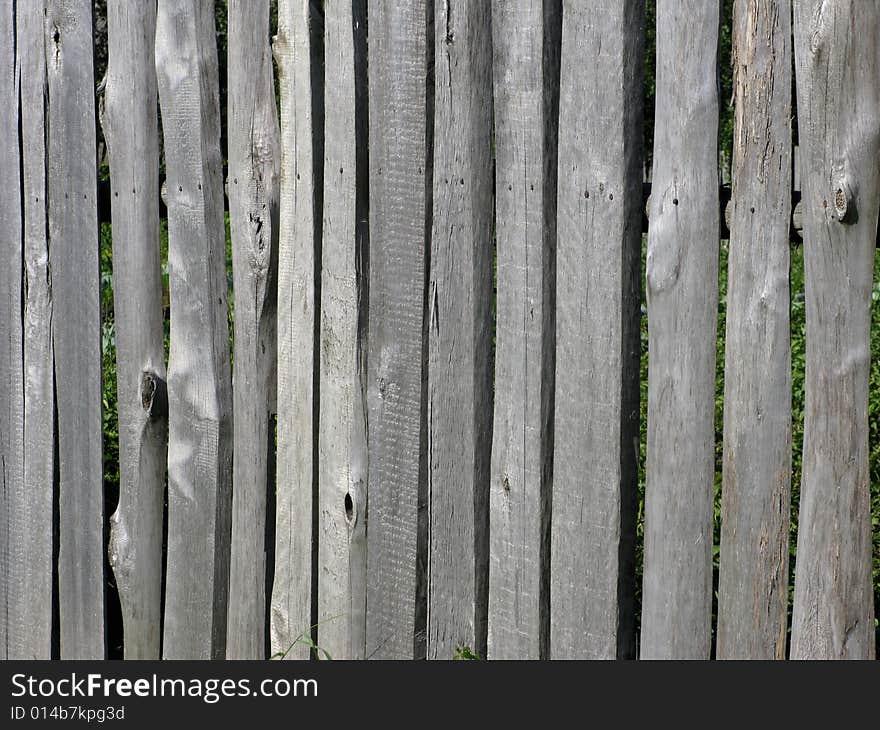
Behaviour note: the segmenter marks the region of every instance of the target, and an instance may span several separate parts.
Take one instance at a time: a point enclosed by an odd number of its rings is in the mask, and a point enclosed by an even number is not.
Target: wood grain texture
[[[697,0],[657,0],[656,104],[653,179],[646,273],[649,336],[648,429],[646,475],[644,567],[641,644],[641,658],[710,658],[711,629],[714,474],[714,406],[718,279],[719,221],[717,146],[718,112],[716,64],[719,22],[719,4]]]
[[[224,657],[226,643],[232,464],[232,401],[229,356],[222,166],[220,147],[219,86],[213,0],[159,0],[155,51],[167,173],[171,323],[168,375],[169,418],[167,558],[163,658],[211,659]]]
[[[0,244],[0,258],[4,263],[0,278],[0,408],[0,540],[0,641],[0,659],[28,654],[27,639],[20,634],[25,625],[17,608],[25,603],[21,594],[27,591],[25,579],[28,570],[22,533],[19,527],[26,519],[27,501],[24,497],[24,403],[22,293],[23,236],[19,124],[19,72],[14,2],[4,2],[0,7],[0,133],[6,142],[0,149],[0,174],[5,183],[0,193],[0,230],[4,231]]]
[[[47,0],[45,22],[45,40],[48,87],[47,150],[49,257],[51,267],[53,308],[52,323],[58,427],[59,517],[58,577],[60,623],[60,653],[62,659],[101,659],[105,656],[104,545],[101,385],[101,329],[97,203],[95,89],[93,70],[92,3],[88,0]]]
[[[868,400],[873,259],[880,203],[880,36],[880,15],[874,5],[853,0],[796,1],[794,5],[800,155],[803,198],[807,344],[803,459],[793,613],[791,657],[798,659],[874,659],[875,653],[869,463]]]
[[[117,402],[119,421],[120,482],[119,506],[111,518],[110,561],[119,591],[123,620],[125,658],[133,659],[160,659],[161,628],[163,511],[167,454],[167,396],[165,367],[162,277],[159,244],[159,145],[157,84],[154,50],[157,4],[109,0],[107,9],[109,59],[101,121],[110,157],[114,300],[117,370]]]
[[[729,659],[785,659],[787,625],[791,458],[791,387],[789,253],[792,172],[791,145],[791,3],[787,0],[737,0],[734,6],[735,123],[732,166],[733,180],[729,244],[725,358],[724,441],[721,548],[719,578],[717,657]]]
[[[492,387],[491,382],[493,225],[492,104],[491,0],[438,0],[435,4],[435,68],[433,186],[433,220],[429,285],[428,436],[429,550],[428,561],[428,658],[451,659],[457,646],[467,646],[483,657],[486,651],[488,588],[488,495],[491,448]]]
[[[637,499],[640,331],[640,270],[642,202],[642,104],[643,2],[632,0],[608,9],[602,0],[578,0],[564,3],[560,91],[556,346],[556,375],[551,574],[551,643],[553,659],[631,658],[635,655],[634,594],[635,526]]]
[[[363,65],[365,2],[351,4],[331,3],[325,7],[325,107],[330,111],[325,118],[324,157],[325,173],[322,250],[319,460],[319,501],[320,517],[318,597],[319,644],[333,659],[356,659],[365,657],[366,561],[366,529],[368,480],[365,384],[367,287],[368,283],[366,230],[358,217],[358,200],[366,194],[366,179],[360,175],[365,149],[363,110],[358,104],[356,84],[363,80],[357,76]]]
[[[423,339],[427,209],[426,177],[429,160],[427,141],[427,20],[425,0],[369,0],[369,24],[370,280],[368,377],[367,389],[370,475],[367,574],[366,656],[373,658],[412,658],[424,652],[424,626],[417,626],[419,561],[420,523],[419,503],[426,482]]]
[[[309,30],[309,3],[302,0],[280,0],[274,52],[278,67],[281,111],[281,144],[277,338],[278,431],[275,569],[270,618],[271,653],[286,652],[286,658],[308,658],[308,647],[295,642],[299,636],[309,636],[312,619],[313,409],[313,383],[315,302],[314,279],[315,263],[312,95]]]
[[[277,330],[276,325],[278,214],[280,161],[279,132],[274,90],[274,77],[269,35],[270,27],[269,0],[254,2],[231,0],[228,5],[227,83],[229,159],[228,179],[234,294],[234,351],[233,355],[234,436],[232,533],[227,641],[227,659],[265,659],[266,587],[266,506],[269,442],[269,418],[275,387]]]
[[[552,455],[556,214],[556,150],[561,2],[532,0],[516,4],[495,0],[492,5],[496,178],[497,293],[494,416],[490,490],[490,544],[488,657],[500,659],[536,659],[548,656],[549,630],[549,540]]]
[[[8,637],[8,658],[49,659],[52,651],[53,553],[53,504],[55,484],[55,439],[52,328],[52,283],[50,270],[47,219],[46,140],[45,131],[48,94],[46,70],[45,2],[17,3],[15,16],[17,61],[19,65],[24,278],[21,283],[23,304],[24,418],[24,478],[22,491],[10,494],[16,503],[8,508],[16,517],[11,525],[10,542],[15,548],[22,571],[17,590],[7,597],[8,621],[13,630]]]

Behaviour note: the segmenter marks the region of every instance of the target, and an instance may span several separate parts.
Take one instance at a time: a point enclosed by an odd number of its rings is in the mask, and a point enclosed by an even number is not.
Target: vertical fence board
[[[423,400],[423,337],[427,199],[426,180],[428,160],[427,137],[427,20],[425,0],[369,0],[370,281],[368,387],[370,489],[369,500],[366,656],[377,658],[412,658],[425,637],[417,635],[418,591],[419,503],[425,479]]]
[[[228,81],[229,199],[234,288],[234,410],[233,502],[227,644],[227,658],[256,659],[265,657],[266,588],[265,583],[265,532],[268,467],[270,398],[273,391],[276,368],[276,306],[278,217],[279,135],[274,89],[274,78],[269,37],[269,0],[250,2],[231,0],[228,5]]]
[[[795,3],[798,121],[802,166],[807,336],[803,462],[792,631],[792,659],[875,658],[869,459],[868,405],[872,280],[880,194],[880,49],[880,15],[873,4],[851,0],[801,1]]]
[[[366,242],[362,225],[357,219],[357,196],[363,194],[357,170],[360,163],[356,95],[356,41],[363,32],[363,3],[326,5],[325,26],[325,106],[330,111],[325,118],[325,174],[322,251],[320,392],[321,396],[319,435],[319,484],[320,516],[318,609],[320,646],[334,659],[363,658],[365,650],[367,462],[366,417],[364,393],[366,280]]]
[[[549,524],[553,404],[553,317],[555,273],[556,144],[561,3],[533,0],[515,5],[497,0],[492,5],[496,166],[497,294],[494,417],[490,489],[490,556],[488,642],[487,653],[490,658],[539,658],[547,655],[549,636]]]
[[[125,657],[132,659],[159,659],[160,649],[163,511],[166,463],[167,407],[161,265],[159,246],[159,188],[158,103],[154,51],[157,4],[110,0],[107,7],[109,57],[102,123],[110,157],[114,295],[119,427],[120,485],[119,506],[112,517],[109,555],[120,597],[123,619]]]
[[[791,447],[791,367],[790,344],[789,243],[791,204],[791,3],[787,0],[737,0],[734,6],[735,114],[732,205],[729,245],[725,360],[723,499],[718,609],[717,657],[733,659],[785,659],[787,625]]]
[[[634,656],[634,571],[637,494],[641,218],[643,213],[641,144],[643,2],[632,0],[606,11],[603,3],[578,1],[564,5],[560,95],[556,347],[556,387],[560,397],[555,406],[551,579],[551,643],[553,658],[612,658]]]
[[[24,491],[24,439],[22,293],[22,215],[19,132],[19,75],[17,53],[16,21],[13,3],[7,2],[0,7],[0,133],[6,142],[0,149],[0,174],[5,183],[0,193],[0,228],[4,232],[0,244],[0,261],[5,262],[0,277],[0,405],[0,534],[0,605],[3,609],[0,625],[0,658],[26,656],[30,647],[23,646],[27,638],[26,625],[13,609],[23,604],[22,595],[27,589],[26,577],[29,567],[19,529],[26,519],[27,500],[23,499]]]
[[[167,173],[169,241],[169,276],[172,319],[168,374],[169,419],[167,567],[163,657],[199,659],[222,658],[225,654],[227,607],[232,453],[232,418],[221,152],[219,144],[219,87],[213,0],[159,0],[155,51]]]
[[[490,0],[437,0],[435,7],[435,111],[433,173],[433,228],[431,244],[429,298],[428,422],[427,426],[429,515],[428,658],[452,658],[457,646],[465,646],[485,656],[488,589],[488,493],[491,447],[492,241],[492,86]]]
[[[696,0],[659,0],[657,7],[656,107],[653,179],[646,273],[649,329],[648,446],[646,470],[645,547],[641,647],[642,658],[709,658],[711,637],[714,470],[714,406],[719,230],[716,59],[719,23],[719,3]]]
[[[16,6],[16,41],[20,78],[20,104],[24,277],[23,282],[24,439],[23,490],[10,494],[17,503],[9,509],[15,517],[9,537],[10,543],[21,557],[23,572],[16,591],[8,597],[8,621],[14,632],[8,638],[9,658],[50,659],[52,646],[53,542],[53,508],[55,473],[54,385],[52,335],[52,293],[48,246],[45,131],[47,95],[44,17],[45,2],[33,2]]]
[[[52,329],[58,421],[59,495],[59,543],[58,566],[61,658],[69,659],[99,659],[105,656],[104,617],[104,546],[101,389],[101,338],[94,85],[93,72],[92,3],[88,0],[48,0],[45,25],[48,87],[47,156],[49,196],[48,219],[53,306]]]
[[[299,636],[309,637],[312,620],[312,594],[313,401],[314,329],[315,306],[314,275],[315,266],[312,98],[309,31],[309,3],[298,0],[282,0],[279,5],[278,30],[274,50],[278,65],[281,112],[281,144],[277,335],[278,339],[278,430],[275,574],[271,604],[271,652],[286,652],[287,658],[306,658],[309,652],[304,644],[295,643]]]

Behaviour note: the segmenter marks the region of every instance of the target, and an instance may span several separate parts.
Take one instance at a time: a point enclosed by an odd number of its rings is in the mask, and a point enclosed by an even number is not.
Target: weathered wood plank
[[[377,658],[411,658],[424,655],[424,626],[415,617],[421,614],[419,576],[420,519],[419,506],[426,482],[423,341],[428,166],[427,129],[427,17],[425,0],[370,0],[369,5],[370,294],[367,402],[368,406],[370,479],[367,572],[367,607],[366,656]]]
[[[309,3],[298,0],[280,0],[274,51],[278,66],[281,113],[281,144],[277,338],[278,431],[275,572],[271,605],[270,643],[272,653],[286,652],[286,658],[307,658],[307,646],[295,643],[299,636],[309,636],[312,617],[313,402],[314,329],[315,307],[314,275],[315,265],[312,96],[309,27]]]
[[[52,325],[52,292],[48,245],[45,130],[47,95],[44,1],[16,6],[16,42],[20,79],[20,102],[24,267],[23,293],[24,425],[24,479],[22,492],[12,495],[17,503],[9,511],[16,515],[9,541],[19,550],[23,573],[14,594],[8,597],[8,618],[14,634],[8,637],[8,658],[50,659],[52,650],[53,506],[55,482],[55,442]]]
[[[319,644],[334,659],[363,658],[365,653],[367,459],[365,385],[367,288],[368,284],[366,232],[358,217],[359,203],[366,195],[366,178],[360,175],[365,160],[364,111],[357,98],[356,84],[364,81],[365,1],[351,4],[331,3],[325,7],[325,107],[332,112],[325,116],[324,158],[325,174],[322,248],[321,323],[319,459],[319,500],[320,518],[318,594]]]
[[[227,644],[227,658],[244,659],[265,658],[266,589],[265,582],[265,534],[269,436],[269,418],[277,361],[276,299],[277,290],[278,197],[280,157],[278,119],[275,105],[273,64],[269,36],[269,1],[230,0],[228,7],[228,81],[229,199],[232,251],[234,302],[234,355],[233,359],[234,433],[232,534]]]
[[[875,5],[854,0],[795,1],[795,47],[803,196],[807,345],[804,443],[793,614],[791,656],[798,659],[875,658],[870,491],[868,452],[868,402],[873,262],[880,200],[880,16]]]
[[[490,492],[490,551],[488,657],[535,659],[547,656],[549,637],[549,544],[554,364],[554,315],[557,160],[556,150],[561,2],[532,0],[517,4],[494,0],[492,7],[496,165],[497,298],[494,415]]]
[[[735,121],[726,322],[722,520],[718,608],[717,657],[732,659],[785,659],[787,625],[791,447],[791,364],[790,345],[789,236],[791,205],[791,3],[787,0],[737,0],[734,6]]]
[[[485,657],[486,645],[488,590],[488,495],[491,442],[492,387],[491,383],[493,226],[492,107],[492,45],[489,0],[441,0],[435,4],[435,66],[433,188],[433,218],[429,290],[428,477],[429,511],[428,658],[451,659],[457,646],[465,646]]]
[[[58,570],[60,625],[60,652],[63,659],[99,659],[105,656],[104,613],[104,576],[101,381],[101,337],[95,117],[95,88],[93,74],[92,3],[88,0],[49,0],[46,6],[45,39],[48,92],[47,136],[48,220],[53,307],[52,321],[58,425],[59,491],[59,537]]]
[[[109,0],[107,10],[109,59],[101,121],[110,157],[112,235],[119,430],[120,477],[119,505],[111,520],[109,557],[119,591],[123,620],[125,657],[131,659],[160,659],[161,621],[163,510],[167,456],[167,394],[163,337],[162,284],[159,244],[159,147],[157,82],[154,52],[157,4]]]
[[[555,414],[551,574],[551,645],[553,658],[632,658],[635,654],[634,595],[635,528],[637,496],[640,331],[640,267],[642,203],[642,63],[644,2],[629,0],[610,9],[600,0],[565,2],[563,15],[559,139],[556,349],[556,393]]]
[[[716,59],[720,4],[701,0],[657,0],[656,106],[653,181],[646,271],[649,338],[648,411],[645,523],[645,553],[640,655],[644,658],[710,658],[711,626],[714,474],[714,404],[719,232]]]
[[[213,0],[159,0],[155,51],[167,173],[171,323],[168,381],[169,416],[167,561],[163,651],[164,658],[210,659],[224,657],[226,643],[232,460],[232,419],[222,174],[219,114],[219,86]]]
[[[14,3],[6,2],[0,5],[0,133],[5,141],[0,150],[0,174],[5,183],[0,193],[0,259],[4,264],[0,277],[0,405],[0,535],[0,606],[4,606],[0,623],[0,659],[27,654],[26,639],[21,633],[25,626],[20,612],[13,610],[23,603],[21,594],[27,590],[27,584],[22,585],[28,571],[26,552],[20,527],[26,520],[27,501],[24,497],[24,403],[22,293],[23,235],[19,133],[19,75],[15,10]]]

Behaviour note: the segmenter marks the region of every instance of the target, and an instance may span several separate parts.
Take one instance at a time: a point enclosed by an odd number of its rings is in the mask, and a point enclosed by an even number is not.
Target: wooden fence
[[[127,658],[306,658],[316,644],[333,658],[449,658],[462,646],[488,658],[710,658],[713,632],[714,429],[719,239],[729,225],[721,536],[715,653],[720,658],[872,658],[875,652],[867,421],[872,275],[880,192],[880,9],[863,0],[736,0],[734,7],[734,132],[731,193],[725,221],[719,195],[718,1],[656,0],[656,103],[646,271],[641,270],[644,0],[280,0],[274,41],[269,0],[228,0],[227,150],[223,150],[214,0],[108,0],[109,66],[96,109],[91,0],[1,0],[0,7],[0,421],[1,652],[10,658],[101,658],[107,653],[106,572],[118,586]],[[96,117],[106,138],[110,162],[121,488],[117,510],[104,521]],[[792,438],[789,269],[795,90],[807,307],[805,434],[790,645],[787,649]],[[645,280],[649,332],[643,584],[636,611],[641,281]],[[167,193],[170,348],[166,371],[160,242],[160,170]],[[234,317],[230,350],[224,209],[231,223]]]

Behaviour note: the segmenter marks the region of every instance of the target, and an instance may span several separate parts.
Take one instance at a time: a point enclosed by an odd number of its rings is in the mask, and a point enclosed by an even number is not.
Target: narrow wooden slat
[[[733,659],[785,659],[787,620],[791,450],[791,361],[790,348],[789,237],[791,201],[791,3],[787,0],[737,0],[734,7],[735,119],[726,323],[722,521],[718,608],[717,657]]]
[[[635,653],[634,600],[639,398],[641,217],[643,213],[641,160],[643,8],[642,0],[628,0],[610,9],[600,0],[581,0],[564,4],[560,99],[556,346],[556,375],[551,576],[551,646],[553,658],[632,658]]]
[[[270,398],[273,392],[276,367],[276,317],[279,169],[280,165],[279,134],[269,33],[269,0],[254,2],[231,0],[228,5],[228,118],[229,164],[228,181],[234,288],[234,438],[232,534],[227,645],[227,657],[238,659],[265,658],[266,587],[265,582],[265,533],[268,466]]]
[[[711,628],[714,473],[714,407],[719,231],[716,62],[719,22],[719,4],[700,0],[657,0],[656,106],[653,180],[646,270],[649,336],[648,431],[646,473],[645,546],[641,644],[642,658],[710,658]]]
[[[167,452],[167,395],[163,337],[162,282],[159,243],[159,194],[158,101],[154,51],[157,4],[109,0],[107,10],[109,58],[101,123],[110,156],[114,294],[119,427],[120,487],[119,506],[112,517],[109,555],[119,593],[123,619],[125,657],[131,659],[159,659],[160,651],[163,509]]]
[[[101,383],[101,338],[95,118],[95,89],[93,71],[92,3],[88,0],[48,0],[45,21],[45,39],[48,92],[47,136],[48,220],[53,307],[52,321],[58,425],[59,491],[59,546],[58,569],[60,624],[60,651],[62,659],[99,659],[105,656],[104,613],[104,575]]]
[[[20,78],[20,103],[24,265],[23,293],[24,425],[24,472],[23,491],[15,496],[18,504],[9,511],[16,515],[9,541],[19,550],[23,573],[16,592],[8,598],[9,625],[16,628],[9,637],[9,658],[50,659],[52,650],[53,538],[53,504],[55,480],[55,447],[53,351],[52,344],[52,288],[48,246],[45,130],[47,95],[44,16],[45,2],[36,2],[16,6],[16,41]]]
[[[219,114],[219,86],[213,0],[159,0],[155,51],[167,173],[171,323],[168,381],[169,414],[167,559],[163,651],[164,658],[210,659],[224,657],[226,640],[232,457],[232,418],[222,173]]]
[[[423,336],[426,232],[427,118],[427,20],[425,0],[370,0],[369,5],[370,297],[369,311],[368,400],[370,486],[368,531],[366,656],[374,658],[410,658],[423,652],[424,636],[415,617],[419,609],[419,502],[425,486]]]
[[[281,144],[277,338],[278,346],[278,431],[275,572],[271,605],[270,638],[272,653],[286,652],[286,658],[307,658],[307,645],[295,642],[299,636],[309,637],[312,620],[313,401],[314,334],[315,303],[314,280],[315,255],[312,105],[309,28],[309,3],[298,0],[280,0],[274,51],[278,66],[281,113]]]
[[[16,25],[13,3],[5,2],[0,7],[0,133],[5,142],[0,149],[0,174],[5,182],[0,193],[0,261],[4,262],[0,277],[0,406],[0,537],[0,643],[0,659],[28,654],[29,647],[22,646],[24,622],[15,608],[23,604],[22,597],[28,585],[22,585],[29,569],[20,528],[27,518],[24,482],[24,417],[22,289],[23,238],[19,128],[19,78]]]
[[[487,102],[492,93],[491,0],[441,0],[435,3],[435,102],[433,176],[433,222],[429,295],[428,473],[429,511],[428,658],[451,659],[457,647],[467,647],[485,657],[488,592],[488,494],[491,441],[492,390],[491,386],[493,225],[492,214],[492,106]]]
[[[367,264],[366,232],[358,219],[358,198],[364,196],[365,180],[358,175],[367,142],[357,136],[364,131],[355,89],[363,62],[365,1],[351,4],[331,3],[325,7],[325,118],[324,157],[325,175],[322,250],[320,391],[321,395],[319,435],[319,482],[320,518],[318,595],[319,644],[333,659],[363,659],[365,650],[367,461],[365,393]]]
[[[880,16],[874,4],[855,0],[795,1],[795,50],[803,199],[807,335],[803,459],[793,615],[791,657],[801,659],[874,659],[875,653],[869,460],[868,400],[873,266],[880,197]]]
[[[497,295],[494,418],[490,489],[490,544],[488,657],[537,659],[547,655],[549,636],[549,545],[554,363],[553,347],[556,221],[556,143],[561,3],[536,0],[518,3],[495,0],[492,4],[496,170]]]

